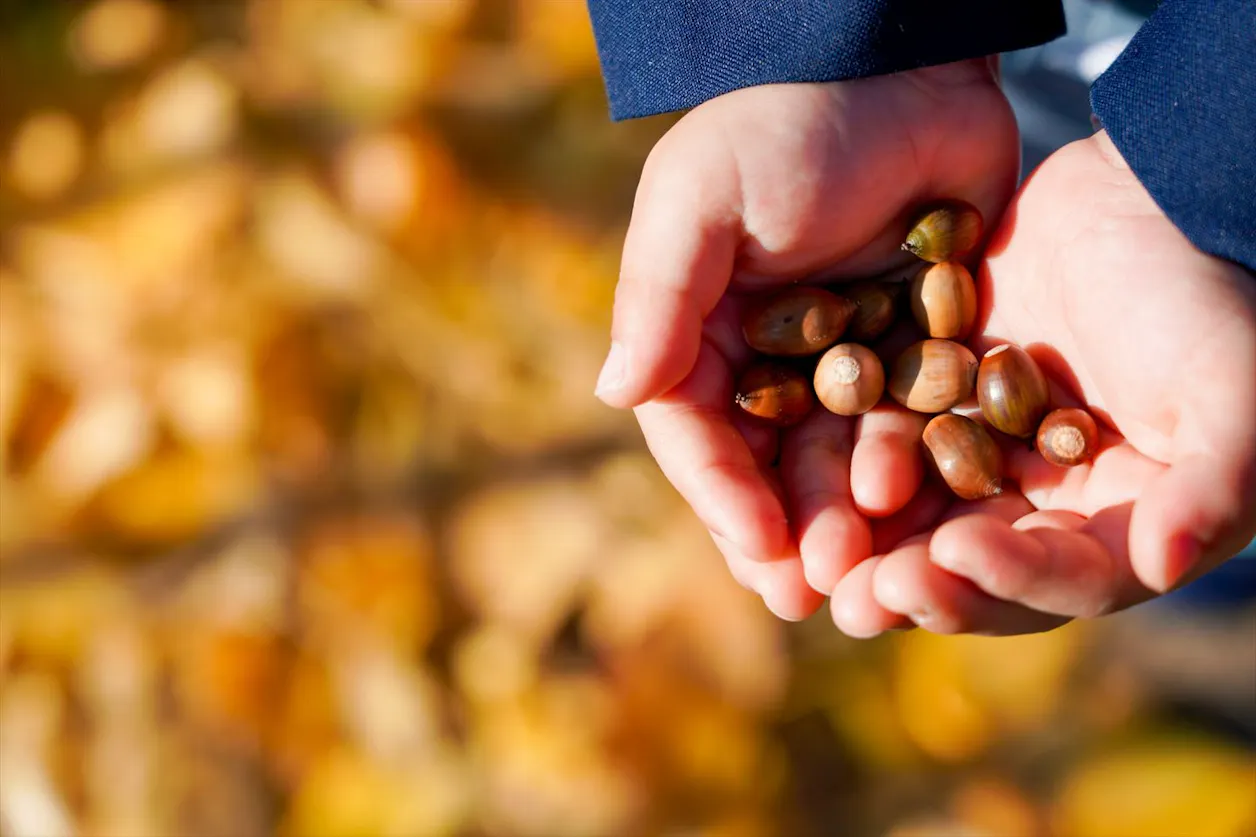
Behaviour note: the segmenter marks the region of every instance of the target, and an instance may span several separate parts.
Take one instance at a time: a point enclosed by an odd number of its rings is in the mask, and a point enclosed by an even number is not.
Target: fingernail
[[[1200,545],[1195,538],[1187,534],[1182,534],[1177,536],[1172,540],[1166,557],[1165,576],[1165,590],[1171,589],[1176,586],[1184,576],[1194,568],[1200,559],[1202,550]]]
[[[626,352],[621,344],[613,341],[599,376],[595,390],[595,396],[602,397],[616,391],[623,387],[626,375]]]

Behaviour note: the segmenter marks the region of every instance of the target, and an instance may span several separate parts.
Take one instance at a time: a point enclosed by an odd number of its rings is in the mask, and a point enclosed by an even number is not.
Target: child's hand
[[[1008,446],[1008,472],[1021,491],[981,503],[961,503],[929,483],[893,519],[874,523],[877,556],[846,573],[832,594],[833,617],[842,630],[861,637],[914,623],[934,632],[1024,633],[1129,607],[1219,565],[1256,536],[1256,281],[1238,266],[1198,252],[1158,208],[1102,132],[1061,149],[1027,180],[992,238],[978,277],[981,335],[972,345],[976,353],[1003,342],[1043,348],[1043,369],[1081,396],[1089,410],[1112,423],[1093,465],[1059,470],[1025,447]],[[903,436],[898,450],[861,440],[854,447],[853,480],[879,479],[917,449],[917,439]],[[867,557],[867,550],[851,548],[824,558],[831,575]],[[889,421],[869,413],[862,422]]]
[[[963,198],[977,206],[990,224],[997,220],[1015,188],[1020,154],[1015,121],[987,60],[974,60],[906,73],[841,83],[776,85],[744,89],[715,99],[689,113],[657,144],[643,173],[625,247],[612,331],[613,345],[597,391],[612,406],[634,407],[649,447],[664,472],[708,527],[739,581],[757,591],[776,615],[800,620],[819,607],[827,593],[855,560],[872,554],[867,514],[883,514],[908,502],[919,481],[919,463],[896,440],[919,429],[892,416],[864,422],[859,444],[871,454],[883,449],[882,467],[908,471],[850,486],[850,458],[857,422],[823,412],[785,434],[748,425],[732,413],[732,378],[751,356],[738,328],[739,293],[806,280],[870,276],[905,262],[899,247],[908,214],[931,197]],[[780,451],[780,470],[769,467]]]

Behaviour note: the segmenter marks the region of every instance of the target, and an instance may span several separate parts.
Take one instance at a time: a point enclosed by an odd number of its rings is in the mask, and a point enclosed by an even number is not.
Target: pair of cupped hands
[[[708,528],[734,577],[784,620],[806,619],[828,602],[836,627],[855,638],[917,626],[930,632],[1005,635],[1037,632],[1128,608],[1199,577],[1242,549],[1256,533],[1256,280],[1240,266],[1200,253],[1159,209],[1103,131],[1058,150],[1017,188],[1020,162],[1018,130],[992,60],[979,59],[857,81],[759,86],[725,94],[687,113],[657,144],[644,167],[623,252],[609,351],[596,394],[612,407],[633,408],[649,448],[665,475]],[[804,423],[780,432],[733,410],[732,383],[752,357],[740,330],[739,313],[752,295],[800,281],[831,284],[883,274],[906,265],[900,244],[911,215],[923,202],[956,197],[978,206],[988,224],[980,255],[972,264],[979,300],[978,321],[966,343],[978,355],[1006,341],[1028,348],[1047,372],[1056,406],[1085,406],[1100,421],[1100,450],[1090,465],[1058,469],[1026,446],[1006,446],[1006,492],[987,501],[962,501],[924,474],[920,438],[927,419],[888,400],[855,419],[816,409]]]

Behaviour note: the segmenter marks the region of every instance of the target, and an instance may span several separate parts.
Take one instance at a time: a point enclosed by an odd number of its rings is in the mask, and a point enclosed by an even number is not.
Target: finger
[[[1166,466],[1143,455],[1117,434],[1101,429],[1099,448],[1091,462],[1067,468],[1054,465],[1045,460],[1037,451],[1018,444],[1007,447],[1007,474],[1036,507],[1069,511],[1087,518],[1102,509],[1136,501],[1156,477],[1166,471]]]
[[[746,343],[741,331],[739,319],[742,299],[730,295],[722,298],[703,323],[703,340],[717,350],[724,359],[731,371],[741,370],[751,359],[753,352]],[[774,462],[779,452],[779,433],[777,429],[761,420],[734,410],[732,422],[735,427],[741,434],[756,461],[765,469]]]
[[[598,382],[595,394],[613,407],[635,407],[670,390],[687,376],[698,354],[703,322],[728,287],[740,233],[738,182],[735,163],[725,154],[699,153],[681,132],[659,142],[643,170],[624,247],[620,277],[615,296],[611,347]]]
[[[648,447],[666,477],[712,532],[722,537],[753,560],[770,560],[791,555],[793,548],[783,504],[728,415],[728,405],[731,400],[731,375],[719,352],[704,342],[689,377],[665,397],[637,407],[635,411]]]
[[[799,549],[806,579],[815,590],[827,595],[851,568],[871,555],[872,539],[869,524],[855,507],[851,494],[850,461],[853,443],[854,422],[849,418],[818,410],[802,424],[786,434],[782,444],[781,475],[789,495],[792,517],[797,528]]]
[[[746,367],[755,356],[755,352],[749,347],[744,336],[741,324],[742,312],[749,301],[746,297],[729,293],[722,297],[704,320],[702,326],[702,337],[721,353],[731,370],[740,370]]]
[[[754,561],[746,556],[732,544],[715,534],[713,539],[723,555],[734,578],[744,587],[758,594],[763,600],[766,607],[777,617],[787,621],[800,621],[814,614],[823,603],[825,597],[810,586],[804,576],[801,562],[797,556],[788,557],[767,562]]]
[[[1256,466],[1250,442],[1234,442],[1223,455],[1198,454],[1175,463],[1146,486],[1133,509],[1130,537],[1131,562],[1133,570],[1146,586],[1161,593],[1200,575],[1241,551],[1256,534]]]
[[[901,510],[887,517],[871,521],[873,540],[872,550],[874,555],[884,554],[899,546],[902,542],[934,527],[956,500],[953,494],[943,486],[932,481],[925,481],[912,501]]]
[[[1058,627],[1069,620],[1063,617],[1041,613],[989,596],[970,581],[931,563],[929,543],[917,542],[896,550],[882,558],[873,577],[873,592],[876,602],[887,610],[910,618],[914,624],[933,633],[944,634],[973,633],[987,635],[1012,635],[1041,632]]]
[[[851,464],[851,487],[855,504],[862,513],[875,517],[885,517],[905,507],[919,489],[923,476],[921,437],[929,417],[884,400],[876,407],[859,418]]]
[[[970,515],[946,523],[937,530],[930,544],[931,560],[937,565],[971,581],[989,595],[1047,613],[1087,618],[1109,613],[1127,603],[1133,578],[1128,565],[1103,542],[1123,543],[1126,527],[1116,514],[1103,515],[1090,520],[1069,512],[1045,511],[1030,514],[1012,523],[990,515]]]
[[[878,604],[873,594],[872,587],[874,575],[881,558],[874,557],[860,563],[843,576],[833,590],[830,599],[830,613],[836,627],[845,634],[853,638],[862,639],[872,638],[888,630],[899,630],[914,627],[913,623],[906,617],[888,610]]]
[[[775,428],[752,418],[734,414],[731,419],[731,423],[744,440],[756,463],[763,469],[769,468],[776,461],[779,451],[780,434]]]

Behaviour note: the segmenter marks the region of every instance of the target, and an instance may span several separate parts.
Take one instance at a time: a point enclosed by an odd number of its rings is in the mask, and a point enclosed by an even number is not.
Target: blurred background
[[[642,159],[674,117],[610,123],[582,0],[2,0],[0,15],[0,835],[7,837],[759,837],[1244,837],[1256,832],[1256,611],[1242,600],[1186,597],[1037,636],[1004,640],[905,633],[861,643],[840,637],[823,612],[802,625],[781,624],[730,579],[704,532],[655,469],[632,420],[590,397],[605,344],[622,235]],[[1027,129],[1027,160],[1088,131],[1085,80],[1136,10],[1050,49],[1008,56],[1009,89]]]

